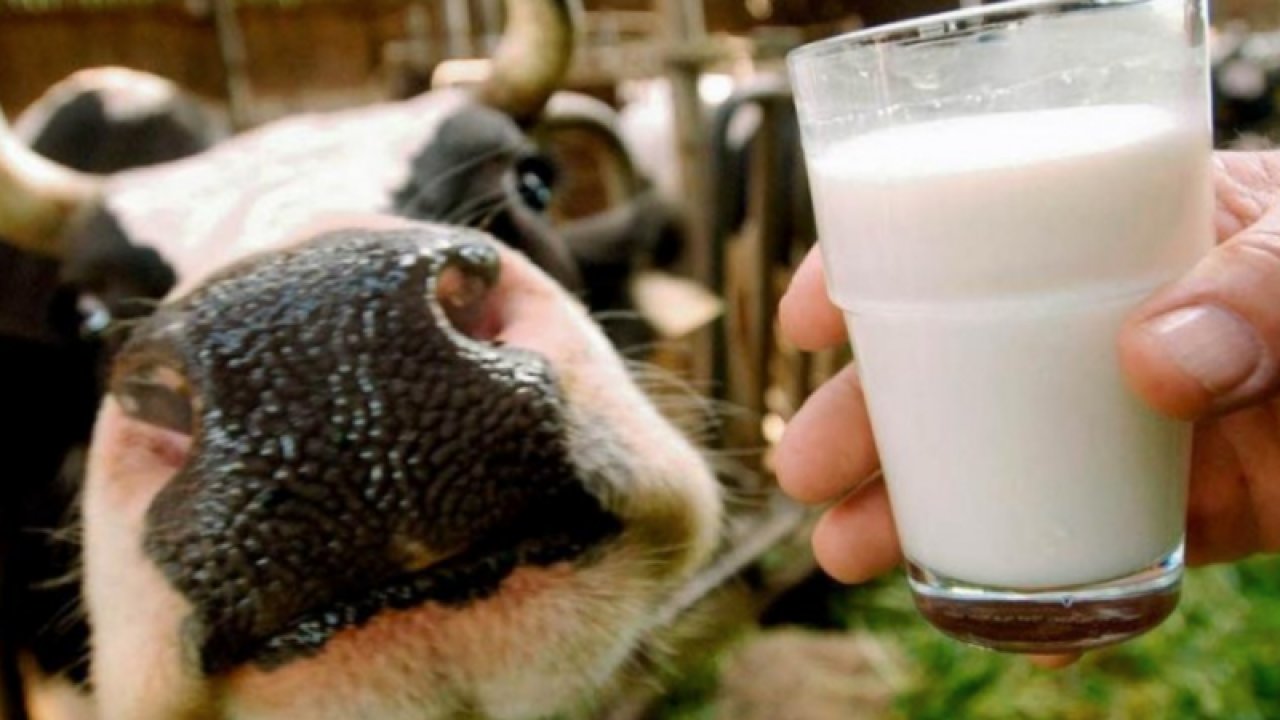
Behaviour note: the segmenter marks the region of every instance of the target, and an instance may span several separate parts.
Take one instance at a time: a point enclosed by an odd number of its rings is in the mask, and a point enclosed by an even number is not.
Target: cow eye
[[[190,388],[183,375],[176,369],[163,365],[144,365],[131,368],[117,375],[113,383],[112,393],[126,414],[138,421],[188,435],[192,432],[194,409]]]
[[[548,159],[535,155],[528,155],[517,160],[514,170],[517,190],[523,202],[532,209],[539,212],[545,211],[550,205],[552,197],[552,190],[555,180],[555,169]]]
[[[83,293],[78,296],[76,306],[81,318],[80,332],[83,337],[98,337],[111,326],[113,318],[109,307],[99,298],[94,294]]]

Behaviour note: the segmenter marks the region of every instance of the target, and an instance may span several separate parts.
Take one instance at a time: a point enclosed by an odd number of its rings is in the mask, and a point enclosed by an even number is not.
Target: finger
[[[797,270],[779,305],[779,316],[782,333],[787,340],[802,350],[819,350],[834,346],[846,341],[847,332],[842,313],[829,301],[820,253],[815,245]]]
[[[890,509],[888,494],[883,482],[876,482],[865,489],[849,496],[827,511],[819,521],[812,538],[814,552],[819,565],[836,580],[846,583],[861,583],[890,571],[900,564],[902,555]]]
[[[873,474],[879,464],[862,391],[855,367],[849,364],[815,392],[791,420],[775,452],[774,467],[781,487],[790,496],[804,503],[821,503],[833,500],[850,491]]]
[[[1132,388],[1157,410],[1185,420],[1236,408],[1274,393],[1280,383],[1280,264],[1280,205],[1215,249],[1188,274],[1146,301],[1128,320],[1120,338],[1120,360]]]
[[[1224,418],[1201,423],[1194,435],[1186,530],[1186,560],[1190,566],[1237,560],[1265,546],[1258,518],[1267,516],[1276,506],[1276,483],[1259,483],[1256,488],[1248,481],[1251,476],[1275,477],[1275,469],[1261,464],[1274,461],[1274,450],[1266,450],[1275,444],[1254,434],[1271,433],[1274,423],[1256,423],[1257,415],[1268,412],[1266,408],[1255,408],[1236,413]]]
[[[1214,154],[1215,174],[1214,178],[1216,202],[1215,211],[1215,226],[1220,242],[1228,239],[1243,230],[1265,214],[1268,209],[1280,203],[1280,184],[1274,179],[1280,171],[1280,151],[1268,152],[1218,152]]]
[[[1083,656],[1078,653],[1071,654],[1051,655],[1031,655],[1027,657],[1031,662],[1039,667],[1046,669],[1062,669],[1074,664]]]

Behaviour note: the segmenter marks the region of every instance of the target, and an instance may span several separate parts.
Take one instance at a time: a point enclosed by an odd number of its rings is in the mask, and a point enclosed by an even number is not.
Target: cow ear
[[[724,313],[724,302],[699,282],[670,273],[652,270],[637,273],[631,281],[630,292],[633,303],[640,314],[664,339],[674,339],[686,336],[708,325]]]
[[[100,180],[69,170],[34,153],[12,133],[4,117],[0,114],[0,238],[22,249],[56,257],[61,254],[59,240],[66,225],[77,212],[93,203],[100,193]]]
[[[577,139],[577,146],[569,152],[582,152],[582,139],[589,140],[587,147],[595,160],[601,176],[597,185],[604,191],[606,208],[622,205],[649,191],[650,183],[639,173],[623,140],[617,111],[604,102],[585,94],[568,91],[558,91],[551,97],[541,118],[530,134],[541,148],[550,150],[560,143]]]

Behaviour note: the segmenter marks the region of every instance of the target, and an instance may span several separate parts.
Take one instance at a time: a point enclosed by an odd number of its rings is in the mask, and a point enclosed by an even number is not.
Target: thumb
[[[1143,303],[1129,318],[1120,336],[1120,361],[1131,387],[1156,410],[1188,420],[1250,404],[1275,393],[1280,385],[1280,232],[1280,204],[1251,225],[1217,247],[1186,275]]]

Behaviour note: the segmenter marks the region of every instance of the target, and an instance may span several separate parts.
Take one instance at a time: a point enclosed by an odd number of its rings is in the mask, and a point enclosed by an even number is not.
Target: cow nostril
[[[122,369],[112,383],[112,394],[128,416],[145,423],[187,435],[192,433],[195,412],[192,393],[184,375],[176,369],[162,364],[144,364]]]
[[[497,281],[498,259],[495,250],[487,247],[467,247],[459,250],[442,269],[436,280],[434,289],[436,300],[455,330],[475,340],[493,341],[502,329],[499,309],[490,292]]]

